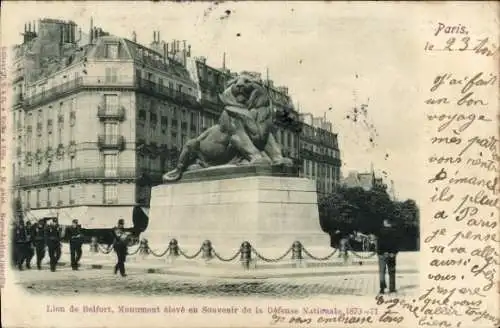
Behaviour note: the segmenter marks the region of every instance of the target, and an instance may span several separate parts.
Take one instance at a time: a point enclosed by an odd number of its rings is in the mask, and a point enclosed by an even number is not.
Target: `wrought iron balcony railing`
[[[179,102],[193,105],[197,105],[196,97],[189,94],[160,85],[151,81],[139,78],[134,81],[130,78],[124,78],[110,79],[105,76],[86,76],[71,80],[23,99],[21,94],[19,98],[14,97],[14,103],[18,102],[22,103],[26,106],[31,107],[55,100],[66,94],[82,88],[126,88],[138,90],[160,96],[169,98]]]
[[[117,135],[99,135],[98,138],[98,146],[100,150],[107,149],[117,149],[121,151],[125,149],[125,140],[123,136]]]
[[[109,170],[107,171],[102,167],[97,168],[80,168],[67,170],[53,171],[46,172],[38,175],[28,176],[16,176],[15,181],[16,185],[24,186],[63,182],[72,180],[95,179],[135,179],[141,176],[142,172],[136,168],[117,168],[116,174],[109,176]]]
[[[98,105],[98,115],[99,119],[103,120],[106,119],[118,120],[120,121],[124,120],[125,116],[125,108],[122,106],[107,106],[104,104],[100,104],[102,105]]]
[[[164,85],[158,84],[148,80],[140,78],[137,78],[135,84],[137,88],[142,91],[153,95],[158,96],[166,97],[172,100],[183,103],[193,105],[197,103],[196,97],[181,91],[175,90]]]

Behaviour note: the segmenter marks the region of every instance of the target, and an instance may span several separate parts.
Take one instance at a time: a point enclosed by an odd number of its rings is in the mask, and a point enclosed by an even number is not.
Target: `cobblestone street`
[[[124,278],[115,275],[108,269],[95,270],[85,269],[76,272],[66,267],[60,267],[56,272],[32,270],[19,271],[19,284],[27,288],[30,292],[38,294],[61,295],[69,295],[95,293],[102,294],[118,294],[152,296],[166,295],[208,297],[227,296],[270,297],[283,298],[302,298],[325,295],[376,295],[378,291],[378,276],[377,272],[360,274],[351,273],[308,277],[256,279],[238,279],[197,277],[139,272],[129,272],[128,276]],[[405,295],[414,293],[418,288],[418,273],[402,273],[397,275],[398,294]]]

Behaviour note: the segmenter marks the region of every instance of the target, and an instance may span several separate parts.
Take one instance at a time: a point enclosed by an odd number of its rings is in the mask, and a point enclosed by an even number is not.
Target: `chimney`
[[[168,59],[169,53],[169,44],[167,43],[165,43],[166,56]]]
[[[167,44],[165,43],[163,43],[163,59],[164,63],[166,63],[167,53]]]
[[[153,43],[157,42],[156,41],[156,31],[153,31]]]
[[[160,40],[160,31],[157,31],[157,38],[158,40],[156,41],[160,42],[161,38]]]
[[[191,45],[188,45],[188,57],[191,57]]]
[[[27,25],[25,22],[24,28],[24,32],[27,32]]]
[[[93,17],[91,17],[90,24],[89,42],[89,44],[93,44]]]
[[[132,41],[135,42],[136,42],[136,37],[137,39],[136,33],[134,30],[132,33]]]

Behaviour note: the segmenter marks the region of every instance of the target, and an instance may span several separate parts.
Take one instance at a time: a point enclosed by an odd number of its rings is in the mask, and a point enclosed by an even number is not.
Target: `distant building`
[[[301,114],[302,127],[302,131],[300,139],[300,156],[302,163],[301,172],[302,176],[316,180],[318,193],[330,193],[335,191],[340,182],[340,172],[341,162],[337,134],[332,132],[332,123],[328,121],[323,117],[315,117],[311,114]]]
[[[356,171],[351,171],[342,181],[342,186],[350,188],[360,187],[367,191],[371,190],[376,187],[381,187],[379,188],[387,189],[387,185],[385,185],[382,178],[378,178],[373,171],[365,173],[360,173]]]

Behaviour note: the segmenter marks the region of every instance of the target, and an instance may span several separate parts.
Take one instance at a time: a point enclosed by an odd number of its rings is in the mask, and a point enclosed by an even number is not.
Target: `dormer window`
[[[106,45],[106,58],[113,59],[118,59],[118,44],[112,44],[112,43]]]

